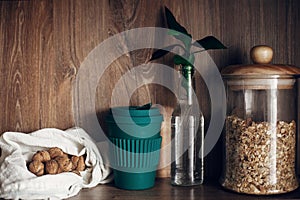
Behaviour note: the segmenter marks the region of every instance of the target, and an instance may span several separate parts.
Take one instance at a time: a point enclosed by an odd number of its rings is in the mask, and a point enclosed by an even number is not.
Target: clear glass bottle
[[[179,77],[177,87],[178,92],[177,94],[178,102],[177,106],[174,110],[171,121],[172,137],[172,153],[171,176],[171,184],[181,186],[189,186],[202,184],[204,175],[204,161],[203,157],[204,151],[203,144],[204,146],[204,119],[197,102],[197,98],[194,91],[195,87],[194,80],[194,70],[192,66],[181,66],[177,76]]]

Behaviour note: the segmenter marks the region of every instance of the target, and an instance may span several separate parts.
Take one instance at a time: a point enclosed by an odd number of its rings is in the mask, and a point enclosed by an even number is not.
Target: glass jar
[[[224,69],[222,73],[227,94],[227,114],[223,144],[225,148],[224,163],[223,171],[221,181],[222,186],[230,190],[241,193],[263,195],[284,193],[295,190],[298,186],[298,182],[296,174],[296,143],[297,101],[297,89],[296,85],[297,76],[300,71],[297,67],[284,65],[273,65],[255,60],[256,65],[230,66]],[[261,51],[261,48],[269,48],[268,51],[272,50],[268,47],[263,46],[253,47],[252,51]]]

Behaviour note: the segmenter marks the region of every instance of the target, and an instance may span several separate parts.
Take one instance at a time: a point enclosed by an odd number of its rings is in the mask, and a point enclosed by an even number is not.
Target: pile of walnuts
[[[54,147],[47,150],[48,151],[44,150],[38,151],[33,155],[32,160],[28,165],[28,170],[38,176],[41,176],[45,174],[58,174],[64,172],[73,172],[79,175],[80,175],[79,171],[84,171],[86,167],[85,165],[84,158],[83,156],[77,156],[71,155],[64,153],[61,149],[57,147]]]

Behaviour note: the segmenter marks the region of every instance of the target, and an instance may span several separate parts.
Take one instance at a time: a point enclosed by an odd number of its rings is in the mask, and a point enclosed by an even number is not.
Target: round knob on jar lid
[[[250,51],[250,55],[253,62],[253,63],[258,64],[268,64],[272,61],[273,55],[273,49],[270,47],[266,45],[257,45],[259,46],[254,46]]]

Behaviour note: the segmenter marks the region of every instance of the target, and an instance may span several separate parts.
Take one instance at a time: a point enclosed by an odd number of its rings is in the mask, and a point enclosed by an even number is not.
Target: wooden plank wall
[[[258,44],[267,44],[274,48],[275,53],[273,62],[292,64],[300,66],[300,0],[153,0],[29,0],[27,1],[0,1],[0,106],[1,110],[0,121],[0,133],[7,131],[14,131],[29,132],[46,127],[53,127],[64,129],[75,126],[72,107],[72,92],[73,82],[82,62],[93,49],[103,41],[113,35],[133,28],[153,26],[165,27],[162,11],[164,5],[170,8],[180,23],[184,25],[196,39],[209,35],[214,35],[230,48],[226,50],[210,51],[211,55],[220,69],[230,64],[250,63],[248,52],[251,47]],[[123,56],[114,62],[99,81],[96,98],[96,108],[101,124],[110,104],[111,92],[119,78],[130,69],[144,62],[151,54],[151,49],[139,50]],[[175,100],[171,92],[157,85],[147,85],[138,89],[131,98],[131,103],[140,105],[152,101],[165,107],[165,121],[162,128],[162,134],[166,141],[170,135],[169,121]],[[206,176],[216,179],[220,174],[221,148],[219,143],[206,159]],[[210,117],[210,102],[208,93],[204,83],[197,75],[197,91],[201,108],[204,113],[207,127]],[[166,57],[159,62],[170,64],[170,57]],[[161,172],[159,176],[167,176],[166,170]]]

